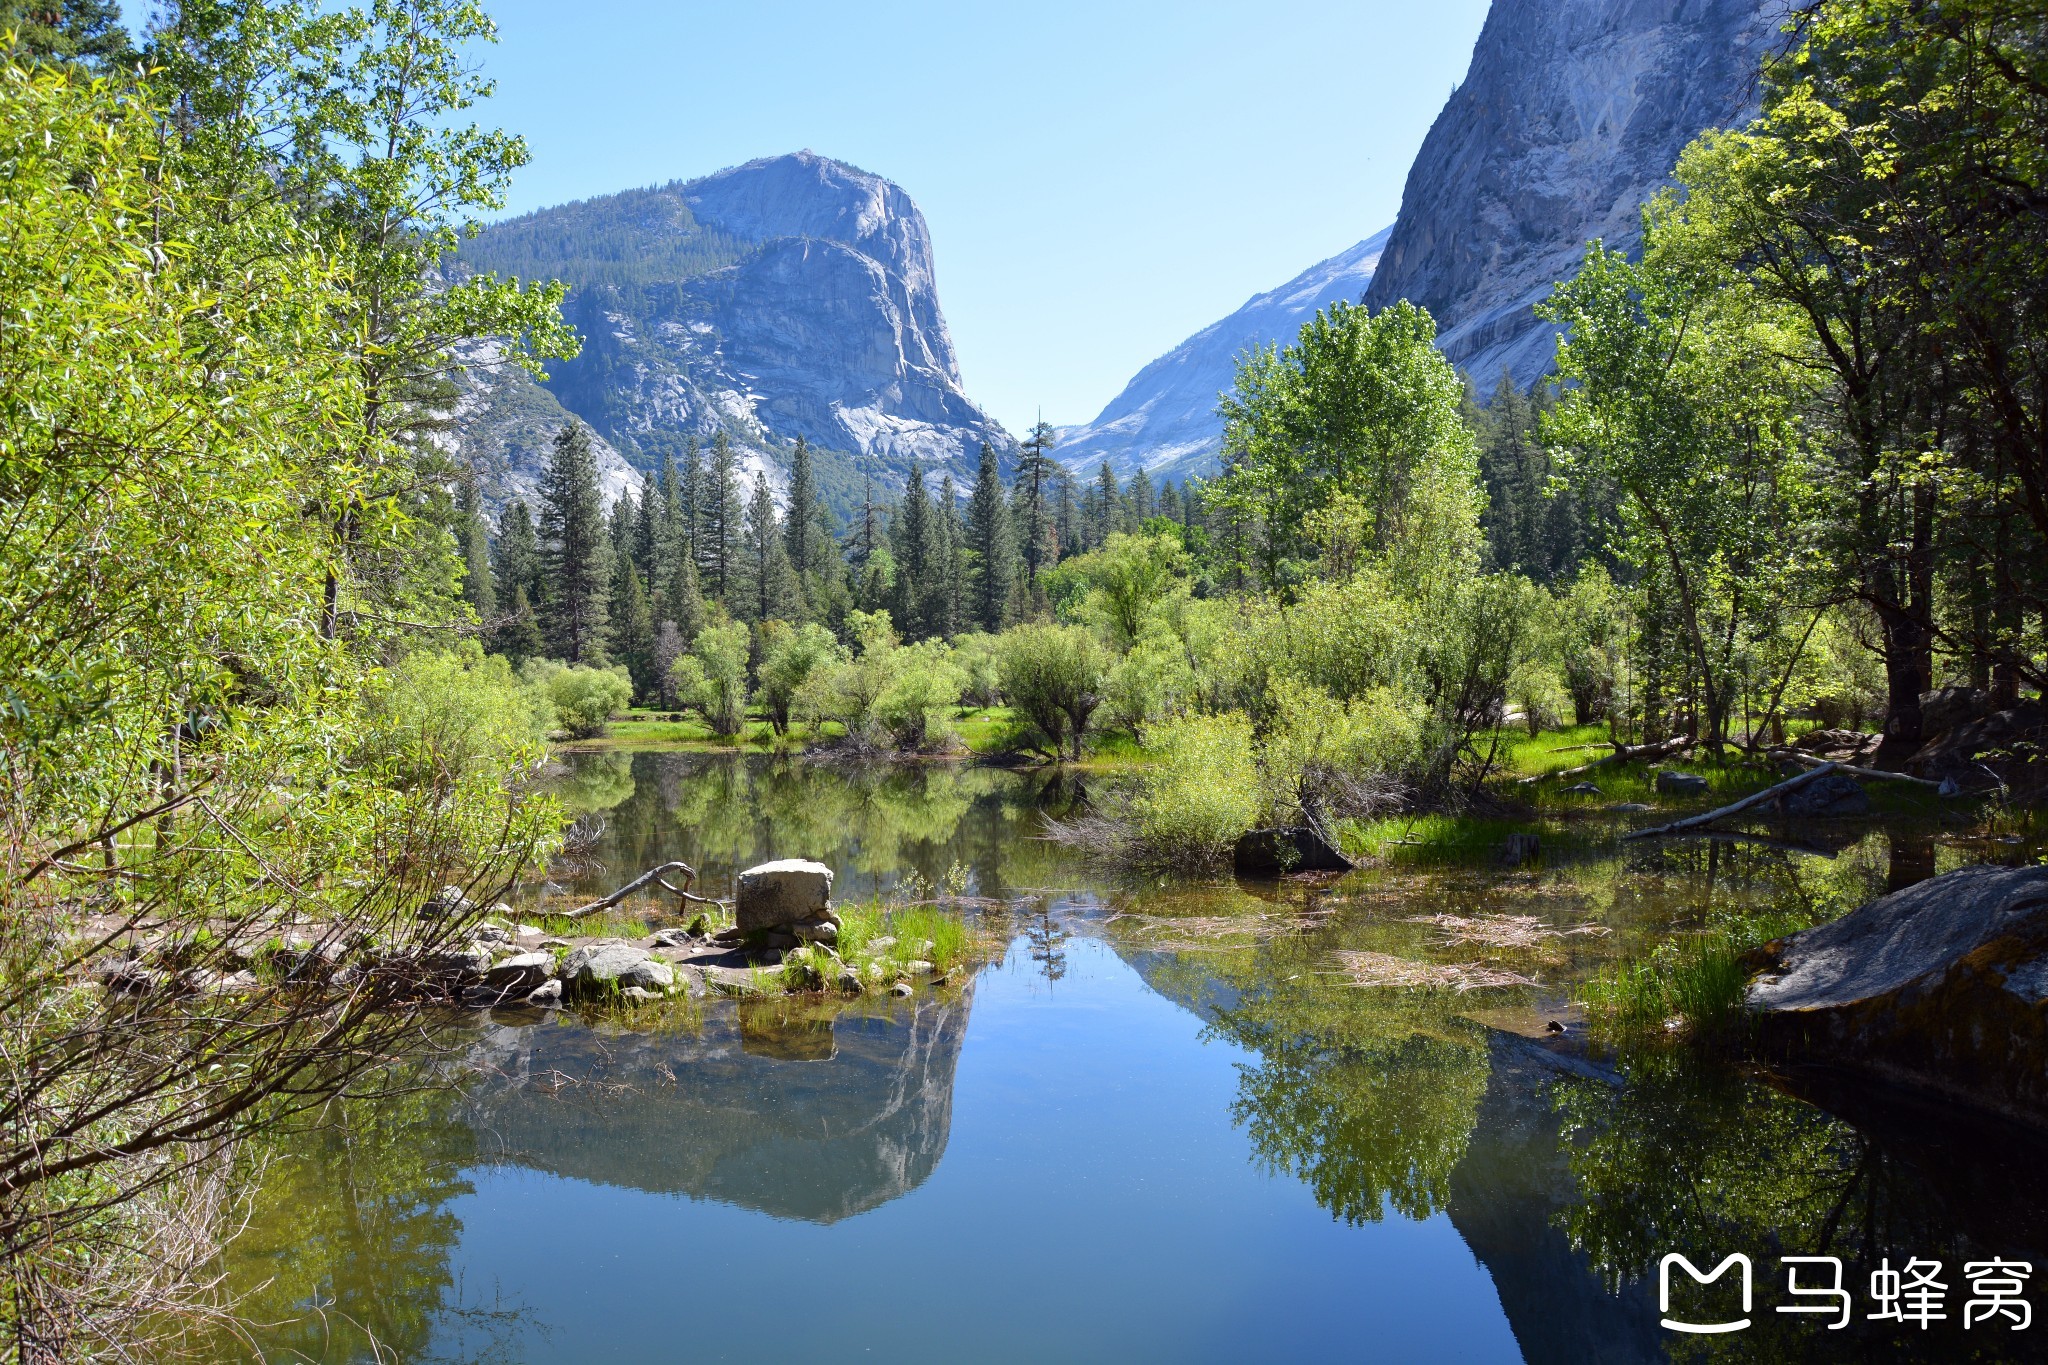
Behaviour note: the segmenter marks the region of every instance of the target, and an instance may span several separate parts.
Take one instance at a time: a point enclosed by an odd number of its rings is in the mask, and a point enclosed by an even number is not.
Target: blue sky
[[[513,211],[701,174],[755,157],[807,147],[894,179],[917,201],[932,227],[939,289],[970,394],[1018,432],[1041,410],[1055,423],[1087,421],[1147,361],[1259,293],[1393,220],[1408,166],[1428,126],[1467,66],[1486,0],[1220,3],[1044,0],[1031,6],[874,0],[854,3],[493,0],[502,40],[482,55],[500,90],[483,116],[526,135],[535,155],[514,185]]]

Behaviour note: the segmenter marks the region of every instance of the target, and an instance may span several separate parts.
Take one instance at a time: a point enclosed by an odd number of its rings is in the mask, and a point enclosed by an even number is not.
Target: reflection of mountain
[[[1487,1085],[1464,1157],[1450,1174],[1449,1219],[1491,1278],[1527,1365],[1617,1365],[1665,1360],[1650,1287],[1641,1281],[1624,1281],[1618,1295],[1610,1293],[1586,1254],[1572,1247],[1556,1216],[1580,1197],[1560,1141],[1558,1116],[1550,1100],[1550,1082],[1556,1073],[1538,1045],[1504,1034],[1495,1035]]]
[[[495,1027],[477,1050],[477,1060],[500,1077],[475,1093],[471,1122],[514,1163],[576,1179],[728,1202],[782,1217],[831,1224],[914,1190],[934,1171],[948,1141],[953,1079],[971,1005],[972,985],[957,998],[928,997],[891,1013],[786,1018],[783,1005],[711,1011],[697,1033],[619,1034],[572,1026]]]

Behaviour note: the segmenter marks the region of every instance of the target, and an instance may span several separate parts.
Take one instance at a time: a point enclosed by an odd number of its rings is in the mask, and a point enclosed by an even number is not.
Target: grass
[[[1611,965],[1591,978],[1582,990],[1590,1018],[1605,1031],[1625,1039],[1723,1032],[1740,1026],[1743,1001],[1751,975],[1745,959],[1751,951],[1774,939],[1808,926],[1811,918],[1796,911],[1736,918],[1690,933],[1673,936],[1658,944],[1649,954]]]
[[[1532,832],[1532,824],[1527,821],[1430,813],[1392,816],[1366,821],[1345,822],[1339,837],[1347,852],[1388,863],[1420,865],[1451,864],[1483,864],[1493,859],[1511,834]],[[1561,837],[1542,830],[1546,843]]]

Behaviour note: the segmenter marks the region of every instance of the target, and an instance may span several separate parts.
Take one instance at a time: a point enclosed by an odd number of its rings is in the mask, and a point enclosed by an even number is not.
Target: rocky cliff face
[[[738,443],[747,472],[781,483],[788,448],[800,434],[819,449],[827,489],[853,481],[855,460],[893,484],[914,460],[970,480],[982,440],[1008,453],[1011,437],[967,397],[936,292],[928,227],[913,201],[893,182],[804,151],[748,163],[701,179],[544,210],[489,229],[463,252],[469,266],[565,279],[572,288],[566,311],[585,339],[582,357],[554,366],[546,390],[641,468],[655,464],[663,447],[690,436],[706,442],[722,428]]]
[[[1061,429],[1059,457],[1071,467],[1087,473],[1106,460],[1121,480],[1139,469],[1174,482],[1216,472],[1223,426],[1216,413],[1219,396],[1233,387],[1237,357],[1267,343],[1289,344],[1307,320],[1335,300],[1357,302],[1366,291],[1392,229],[1385,229],[1270,291],[1253,297],[1238,310],[1194,335],[1141,370],[1090,424]]]
[[[1428,308],[1440,324],[1440,347],[1489,393],[1504,369],[1525,385],[1543,374],[1554,356],[1555,333],[1530,311],[1580,261],[1589,238],[1627,249],[1640,241],[1639,207],[1668,178],[1680,150],[1703,129],[1739,125],[1755,114],[1760,59],[1780,35],[1784,0],[1496,0],[1476,45],[1468,76],[1438,116],[1409,174],[1398,220],[1365,299],[1375,309],[1405,297]]]

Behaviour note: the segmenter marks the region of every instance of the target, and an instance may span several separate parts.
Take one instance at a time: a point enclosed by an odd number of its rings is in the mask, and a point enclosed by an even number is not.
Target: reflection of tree
[[[573,813],[611,810],[634,796],[636,786],[631,755],[620,753],[585,753],[570,756],[568,770],[556,783],[554,788],[566,808]]]
[[[1036,903],[1035,914],[1025,922],[1025,935],[1031,960],[1039,964],[1041,973],[1049,985],[1063,978],[1068,971],[1065,947],[1070,935],[1052,916],[1050,899],[1040,897]]]
[[[1322,947],[1312,939],[1288,938],[1264,946],[1190,956],[1181,964],[1211,979],[1202,994],[1221,1003],[1213,1009],[1211,1033],[1255,1054],[1258,1060],[1241,1066],[1233,1117],[1246,1128],[1258,1161],[1305,1181],[1320,1204],[1348,1223],[1378,1221],[1386,1205],[1411,1218],[1424,1218],[1446,1206],[1450,1173],[1463,1155],[1489,1075],[1489,1055],[1484,1030],[1456,1016],[1457,1002],[1438,993],[1358,990],[1316,973]]]
[[[477,1158],[473,1133],[454,1116],[459,1097],[450,1090],[429,1087],[342,1107],[320,1128],[286,1138],[265,1171],[249,1229],[229,1245],[224,1264],[227,1292],[241,1297],[237,1316],[266,1326],[258,1337],[268,1359],[345,1360],[364,1358],[420,1359],[438,1319],[457,1302],[449,1261],[461,1227],[446,1205],[472,1189],[461,1172]],[[373,1358],[371,1340],[388,1354]]]
[[[1676,1251],[1707,1267],[1734,1251],[1748,1254],[1754,1264],[1758,1308],[1750,1330],[1680,1344],[1690,1359],[1775,1361],[1817,1359],[1943,1360],[2004,1358],[1981,1330],[1965,1338],[1958,1329],[1967,1289],[1961,1262],[1996,1252],[1971,1238],[1932,1191],[1926,1172],[1842,1121],[1740,1073],[1683,1053],[1649,1053],[1628,1062],[1623,1086],[1567,1079],[1553,1091],[1564,1122],[1565,1151],[1581,1200],[1561,1215],[1563,1229],[1613,1285],[1626,1278],[1655,1280],[1662,1255]],[[1942,1260],[1949,1289],[1950,1321],[1925,1333],[1867,1319],[1869,1273],[1887,1256],[1896,1270],[1913,1256]],[[1845,1261],[1843,1284],[1856,1301],[1856,1319],[1844,1330],[1826,1331],[1814,1316],[1777,1314],[1774,1305],[1786,1301],[1781,1255],[1833,1255]]]

